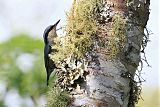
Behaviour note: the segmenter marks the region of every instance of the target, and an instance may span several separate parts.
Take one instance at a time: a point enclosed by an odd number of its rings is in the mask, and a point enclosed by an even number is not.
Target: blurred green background
[[[5,83],[6,87],[5,93],[4,92],[2,96],[1,94],[1,100],[0,105],[3,105],[3,106],[0,106],[0,107],[4,107],[4,104],[3,100],[5,100],[5,94],[10,91],[11,90],[17,90],[17,92],[23,99],[23,97],[27,97],[31,98],[34,104],[31,105],[36,106],[37,106],[38,101],[36,100],[39,99],[43,94],[44,96],[47,90],[46,83],[46,77],[43,60],[43,41],[39,39],[31,37],[31,36],[24,34],[20,34],[14,36],[7,41],[0,44],[0,74],[1,82]]]
[[[66,11],[68,11],[72,4],[73,0],[38,0],[4,0],[0,0],[0,107],[43,107],[46,102],[47,87],[46,86],[46,74],[44,66],[43,57],[43,37],[42,37],[44,29],[49,25],[55,23],[59,18],[61,21],[58,27],[59,27],[65,24]],[[142,96],[143,100],[142,99],[136,107],[160,107],[160,90],[158,85],[159,83],[159,50],[159,26],[160,22],[158,14],[159,12],[159,3],[155,0],[151,0],[151,12],[147,27],[155,34],[150,36],[151,41],[148,45],[146,49],[146,54],[148,61],[152,67],[150,68],[144,64],[144,68],[142,74],[146,81],[143,84]],[[58,32],[60,34],[64,32]]]

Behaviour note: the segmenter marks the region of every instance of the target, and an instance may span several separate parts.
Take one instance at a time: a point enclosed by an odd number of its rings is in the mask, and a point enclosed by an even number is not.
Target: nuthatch
[[[51,74],[54,70],[56,68],[55,64],[53,60],[49,58],[49,54],[50,54],[52,50],[51,47],[52,46],[54,45],[54,38],[57,37],[56,28],[57,24],[61,21],[59,20],[53,25],[51,25],[46,28],[43,35],[44,41],[44,46],[45,44],[44,49],[44,58],[45,66],[47,74],[47,87],[48,85],[49,78]]]

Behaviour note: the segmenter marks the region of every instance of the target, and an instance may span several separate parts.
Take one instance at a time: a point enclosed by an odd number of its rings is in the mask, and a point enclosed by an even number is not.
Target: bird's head
[[[60,19],[52,26],[56,27],[60,21]]]
[[[58,24],[60,21],[59,19],[54,25],[51,25],[46,28],[43,35],[44,41],[46,45],[48,42],[48,36],[51,31],[53,34],[53,35],[56,34],[56,28]]]

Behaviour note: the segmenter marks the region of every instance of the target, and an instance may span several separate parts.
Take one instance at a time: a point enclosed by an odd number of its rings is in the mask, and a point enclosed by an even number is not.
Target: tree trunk
[[[55,61],[57,57],[56,54],[60,54],[64,53],[60,64],[57,60],[57,65],[60,69],[57,69],[57,80],[56,85],[69,92],[73,100],[72,101],[69,106],[72,107],[81,107],[79,106],[88,107],[135,107],[135,104],[138,102],[140,91],[141,90],[137,83],[134,79],[136,72],[138,66],[141,61],[140,53],[144,51],[148,38],[144,33],[144,30],[148,20],[149,14],[149,8],[150,0],[85,0],[74,0],[72,9],[68,15],[68,23],[66,33],[65,41],[67,45],[64,45],[60,47],[54,47],[62,53],[57,53],[52,56],[52,59]],[[62,49],[69,53],[68,56],[58,48],[63,48],[61,47],[66,47]]]

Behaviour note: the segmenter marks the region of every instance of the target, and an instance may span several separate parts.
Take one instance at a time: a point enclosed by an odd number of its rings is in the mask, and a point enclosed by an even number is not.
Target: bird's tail
[[[49,76],[51,76],[47,74],[47,87],[49,84]]]

